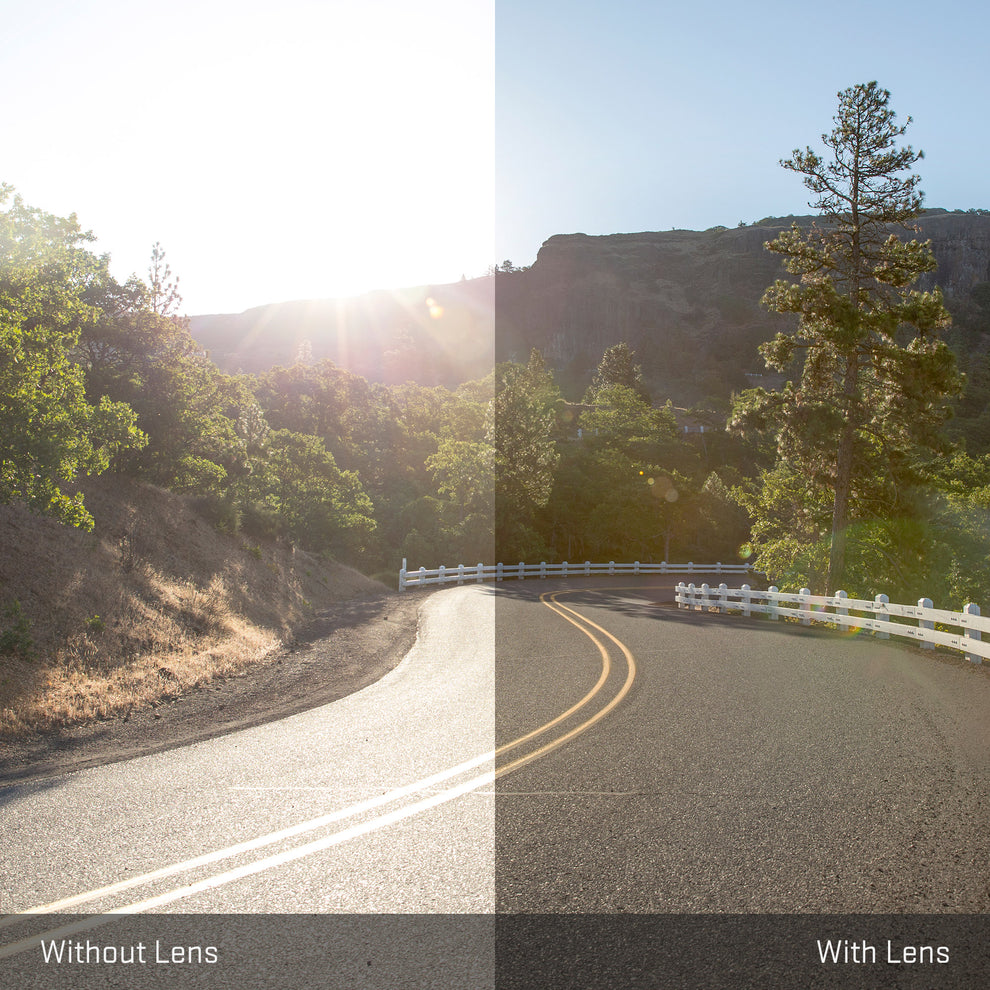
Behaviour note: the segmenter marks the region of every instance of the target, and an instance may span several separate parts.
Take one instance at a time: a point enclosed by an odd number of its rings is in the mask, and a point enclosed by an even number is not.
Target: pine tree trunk
[[[856,427],[856,394],[858,383],[858,355],[854,350],[847,358],[843,392],[845,422],[840,438],[837,454],[830,553],[825,593],[834,595],[844,581],[846,549],[846,533],[848,522],[848,509],[850,497]]]

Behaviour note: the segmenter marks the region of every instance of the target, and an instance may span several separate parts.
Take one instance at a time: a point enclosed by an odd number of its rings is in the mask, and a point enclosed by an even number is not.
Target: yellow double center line
[[[515,748],[547,732],[568,719],[589,704],[602,690],[611,673],[611,658],[607,648],[591,630],[597,631],[617,646],[624,656],[627,667],[627,676],[619,692],[590,718],[565,733],[526,755],[500,767],[494,776],[500,777],[538,759],[584,732],[603,718],[617,706],[629,692],[636,675],[636,664],[633,655],[627,647],[606,629],[558,601],[559,596],[568,592],[547,593],[541,594],[540,601],[587,636],[599,650],[602,660],[602,670],[597,682],[587,694],[572,707],[541,727],[497,749],[496,756]]]
[[[628,648],[604,628],[557,600],[565,591],[540,595],[541,602],[592,640],[602,657],[602,670],[596,683],[580,701],[552,720],[513,741],[463,763],[370,800],[244,842],[100,888],[32,908],[0,920],[0,929],[16,923],[28,915],[61,912],[142,886],[284,841],[431,789],[497,758],[551,731],[591,704],[604,688],[613,670],[609,650],[597,633],[613,643],[623,654],[627,667],[626,679],[618,693],[586,720],[526,754],[485,773],[404,806],[332,834],[184,886],[48,932],[0,947],[0,959],[37,946],[42,939],[63,937],[103,925],[119,914],[141,913],[318,852],[402,820],[480,788],[544,756],[594,726],[626,697],[636,676],[636,663]]]

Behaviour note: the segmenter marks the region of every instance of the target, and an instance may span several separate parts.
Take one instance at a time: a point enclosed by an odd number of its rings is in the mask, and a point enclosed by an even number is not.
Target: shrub
[[[4,625],[0,630],[0,655],[18,655],[26,659],[32,658],[35,654],[33,641],[30,630],[30,623],[21,606],[20,601],[14,600],[4,607],[3,614]]]

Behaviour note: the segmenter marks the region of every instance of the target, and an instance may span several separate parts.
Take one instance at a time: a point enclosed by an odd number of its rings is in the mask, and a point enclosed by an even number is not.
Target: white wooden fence
[[[787,619],[797,620],[806,626],[816,622],[871,631],[880,639],[894,635],[918,641],[922,648],[931,649],[938,645],[962,651],[971,662],[980,663],[990,656],[990,642],[982,641],[982,631],[990,632],[990,617],[982,617],[978,605],[968,603],[961,612],[936,609],[930,599],[922,597],[915,606],[891,603],[883,593],[870,600],[851,599],[843,590],[832,596],[813,595],[806,588],[797,593],[784,593],[772,585],[767,591],[752,590],[748,585],[730,589],[723,583],[714,588],[706,584],[686,584],[682,581],[677,585],[675,599],[679,608],[744,615],[765,614],[774,620]],[[958,632],[935,628],[936,624],[956,628]]]
[[[475,566],[455,565],[429,569],[422,567],[417,570],[407,570],[407,562],[404,558],[399,575],[399,589],[436,584],[513,580],[523,580],[527,578],[573,577],[601,575],[696,574],[748,574],[753,568],[748,564],[707,564],[633,563],[594,563],[588,562],[551,564],[547,563],[510,565],[501,563],[489,565],[479,563]]]

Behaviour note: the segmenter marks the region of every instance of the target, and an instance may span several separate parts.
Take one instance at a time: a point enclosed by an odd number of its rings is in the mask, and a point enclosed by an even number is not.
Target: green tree
[[[173,490],[231,499],[230,486],[250,469],[249,434],[240,429],[258,416],[257,404],[244,381],[224,374],[212,363],[191,336],[184,320],[174,314],[181,300],[159,245],[155,245],[149,270],[150,285],[134,277],[121,286],[108,273],[88,286],[84,297],[96,315],[83,327],[73,356],[85,370],[87,397],[94,403],[101,395],[128,404],[138,414],[138,423],[149,439],[144,450],[119,458],[114,467]]]
[[[83,370],[70,357],[83,328],[96,318],[96,310],[85,298],[88,287],[108,279],[107,258],[94,255],[86,246],[94,236],[81,230],[74,215],[63,219],[27,206],[18,195],[7,210],[0,213],[0,502],[23,501],[34,511],[73,525],[91,529],[93,522],[80,493],[70,495],[62,489],[81,475],[102,473],[120,450],[139,448],[146,440],[135,424],[135,414],[127,405],[103,396],[90,403],[86,399]],[[0,185],[0,204],[6,203],[13,190]]]
[[[684,467],[683,458],[693,458],[693,452],[680,442],[673,410],[670,404],[657,408],[653,407],[632,386],[614,384],[601,387],[594,395],[592,408],[585,410],[578,419],[581,430],[591,444],[620,450],[631,457],[667,463],[678,461],[677,467]]]
[[[780,333],[760,349],[769,367],[784,371],[798,355],[804,356],[800,381],[778,392],[750,391],[737,406],[733,425],[768,428],[775,434],[779,460],[814,489],[813,501],[827,500],[831,516],[825,586],[832,590],[844,582],[849,522],[880,517],[890,510],[889,494],[910,479],[918,460],[938,449],[949,397],[959,391],[959,380],[952,355],[938,334],[950,322],[939,289],[923,292],[910,288],[921,275],[936,268],[929,242],[900,239],[891,227],[906,225],[922,211],[918,176],[909,172],[922,153],[895,144],[908,125],[898,126],[888,105],[890,94],[871,81],[840,92],[834,130],[821,137],[828,152],[824,158],[808,147],[780,164],[802,175],[824,220],[804,233],[795,225],[766,246],[783,257],[786,269],[801,281],[778,280],[765,292],[764,303],[770,310],[799,317],[795,332]]]
[[[491,560],[494,551],[493,508],[495,483],[492,448],[485,442],[445,438],[440,441],[437,452],[427,460],[426,465],[432,475],[440,499],[441,543],[454,555],[450,561],[468,562]]]
[[[606,349],[592,379],[585,401],[594,402],[599,393],[614,386],[621,386],[631,389],[644,401],[649,402],[650,396],[645,386],[641,366],[635,363],[635,354],[626,343],[622,342]]]
[[[270,432],[266,439],[268,455],[264,470],[251,480],[257,496],[277,513],[287,533],[304,548],[354,559],[363,550],[375,527],[372,505],[354,471],[341,471],[320,439],[286,430]]]
[[[153,246],[148,272],[148,300],[150,311],[159,316],[178,319],[178,310],[183,300],[178,288],[179,280],[177,276],[173,277],[171,269],[166,260],[165,253],[158,241]]]
[[[495,393],[489,405],[485,422],[485,441],[491,449],[494,478],[496,552],[506,560],[526,560],[543,553],[544,544],[536,529],[536,512],[549,500],[558,454],[552,435],[556,406],[560,399],[559,391],[539,352],[534,350],[527,365],[508,363],[499,365],[495,372]]]
[[[560,443],[560,462],[555,472],[553,490],[546,507],[541,510],[542,529],[557,558],[609,560],[661,560],[673,546],[685,551],[696,528],[688,524],[696,517],[697,489],[680,472],[691,469],[698,460],[695,449],[680,440],[672,407],[653,408],[632,386],[614,383],[589,394],[592,404],[579,416],[580,438]]]

